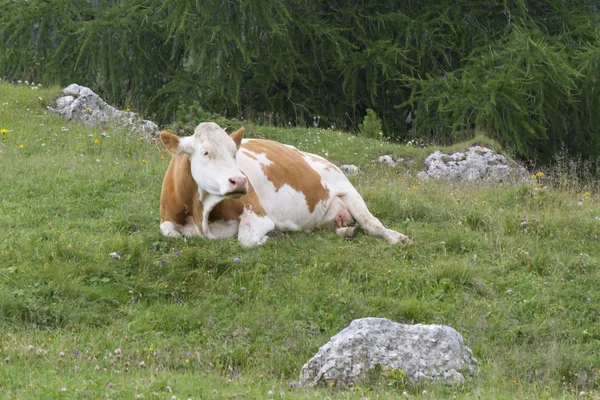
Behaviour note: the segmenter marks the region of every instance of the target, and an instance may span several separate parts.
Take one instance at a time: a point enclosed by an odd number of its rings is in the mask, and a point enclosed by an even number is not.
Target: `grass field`
[[[402,398],[405,390],[409,398],[581,398],[593,398],[600,385],[600,209],[597,184],[579,185],[566,172],[540,175],[526,185],[505,187],[490,185],[459,186],[434,182],[421,185],[414,177],[429,149],[387,144],[322,129],[247,126],[247,136],[275,138],[329,158],[333,163],[357,163],[364,172],[352,179],[372,211],[387,225],[412,237],[414,245],[392,247],[384,241],[361,234],[349,242],[331,232],[296,233],[270,239],[263,247],[242,250],[235,239],[214,241],[165,238],[159,234],[159,189],[170,158],[160,145],[109,128],[103,131],[70,123],[44,110],[59,91],[0,84],[0,362],[0,396],[7,399],[84,398],[202,399],[235,398]],[[344,392],[334,388],[302,389],[295,386],[301,366],[332,336],[358,317],[384,317],[402,323],[444,323],[458,330],[479,361],[481,375],[463,386],[446,388],[432,383],[410,388],[384,377]],[[389,168],[371,162],[384,153],[415,160],[405,167]],[[108,257],[118,251],[120,259]]]

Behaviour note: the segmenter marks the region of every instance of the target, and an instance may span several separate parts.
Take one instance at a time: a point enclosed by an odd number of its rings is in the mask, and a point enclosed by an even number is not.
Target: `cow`
[[[320,156],[300,151],[295,147],[264,139],[243,139],[244,127],[229,135],[215,122],[200,123],[192,136],[180,137],[167,131],[160,132],[160,138],[166,149],[173,155],[163,181],[160,202],[160,230],[163,235],[173,237],[200,236],[213,239],[237,236],[241,246],[250,247],[264,244],[271,232],[310,231],[316,228],[331,228],[340,236],[351,236],[355,233],[354,221],[370,235],[383,237],[391,244],[410,243],[408,236],[387,228],[371,214],[361,196],[338,167]]]

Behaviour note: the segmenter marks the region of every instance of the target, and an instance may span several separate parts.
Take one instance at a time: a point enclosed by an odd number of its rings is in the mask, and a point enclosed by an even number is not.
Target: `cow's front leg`
[[[201,236],[201,233],[193,217],[191,216],[187,216],[185,225],[183,226],[181,231],[182,231],[183,236],[188,237]]]
[[[238,238],[239,242],[242,247],[251,247],[264,244],[268,238],[267,233],[273,230],[275,226],[274,222],[267,216],[259,216],[251,208],[245,208],[242,214],[241,213],[238,234]]]

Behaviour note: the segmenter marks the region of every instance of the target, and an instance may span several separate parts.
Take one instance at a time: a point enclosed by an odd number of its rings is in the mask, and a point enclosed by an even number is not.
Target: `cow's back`
[[[238,164],[241,170],[247,175],[268,215],[273,219],[277,228],[284,230],[298,230],[315,228],[320,224],[333,198],[337,195],[335,186],[331,184],[335,178],[346,180],[344,175],[332,164],[320,157],[299,151],[295,147],[268,140],[258,139],[244,139],[238,154]]]

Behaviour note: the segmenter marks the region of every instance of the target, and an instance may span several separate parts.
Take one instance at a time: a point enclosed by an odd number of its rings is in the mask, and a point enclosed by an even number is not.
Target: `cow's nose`
[[[245,192],[247,190],[246,187],[247,180],[245,176],[239,176],[235,177],[230,177],[229,180],[230,188],[232,192],[236,192],[241,191]]]

